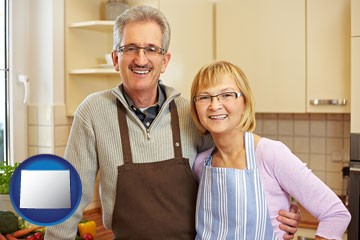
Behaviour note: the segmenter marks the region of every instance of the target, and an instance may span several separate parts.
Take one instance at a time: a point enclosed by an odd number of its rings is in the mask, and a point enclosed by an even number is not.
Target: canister
[[[123,12],[129,8],[129,4],[124,0],[108,0],[105,6],[105,16],[106,20],[114,20]]]

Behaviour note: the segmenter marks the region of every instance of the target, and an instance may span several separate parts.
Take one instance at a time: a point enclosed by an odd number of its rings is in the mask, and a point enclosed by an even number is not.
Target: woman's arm
[[[309,168],[294,155],[284,144],[277,142],[277,144],[272,148],[275,149],[274,174],[282,189],[291,195],[315,217],[319,220],[319,224],[316,235],[319,236],[331,239],[341,239],[350,221],[350,214],[337,195],[324,183],[316,176],[312,172]]]

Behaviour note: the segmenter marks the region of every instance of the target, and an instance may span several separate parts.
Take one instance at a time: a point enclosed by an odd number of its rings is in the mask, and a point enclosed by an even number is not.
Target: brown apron
[[[117,100],[118,110],[118,118],[123,151],[124,165],[118,167],[118,173],[116,197],[113,215],[112,228],[115,239],[189,239],[193,240],[195,237],[195,213],[197,189],[197,184],[194,178],[189,164],[189,160],[182,157],[179,122],[176,106],[174,100],[170,104],[172,133],[173,137],[173,145],[175,158],[151,163],[132,163],[131,149],[126,118],[126,111],[123,105]]]

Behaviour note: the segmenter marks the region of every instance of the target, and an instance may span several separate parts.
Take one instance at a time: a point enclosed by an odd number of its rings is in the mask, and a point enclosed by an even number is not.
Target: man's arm
[[[283,237],[285,240],[294,239],[294,235],[297,231],[298,226],[301,220],[301,215],[299,207],[295,204],[291,204],[289,212],[284,210],[280,210],[278,213],[279,215],[276,219],[281,223],[279,226],[280,229],[286,232]]]
[[[93,196],[97,167],[95,140],[95,136],[89,126],[88,128],[83,120],[75,115],[69,137],[68,143],[65,152],[64,158],[70,162],[78,172],[82,182],[82,196],[80,204],[72,216],[65,221],[56,225],[47,227],[44,239],[47,240],[74,240],[77,232],[77,226],[82,217],[84,208],[91,202]]]

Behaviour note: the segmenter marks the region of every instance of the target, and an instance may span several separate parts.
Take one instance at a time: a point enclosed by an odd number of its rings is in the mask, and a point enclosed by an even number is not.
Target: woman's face
[[[245,110],[245,105],[243,96],[236,95],[236,93],[240,93],[240,90],[237,86],[233,77],[229,74],[225,74],[218,80],[220,80],[219,84],[213,87],[201,89],[198,91],[196,96],[202,96],[197,99],[202,99],[195,102],[196,111],[201,124],[209,131],[211,135],[225,134],[230,133],[235,130],[238,126]]]

